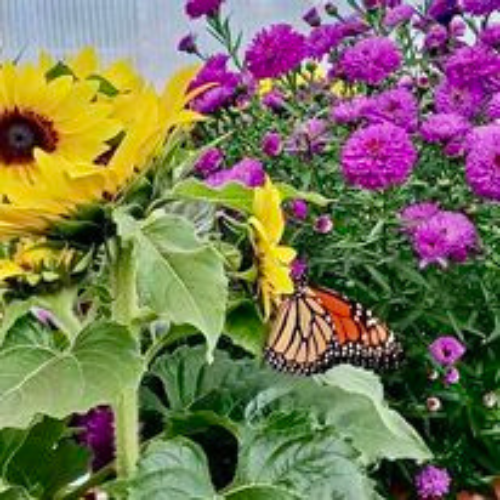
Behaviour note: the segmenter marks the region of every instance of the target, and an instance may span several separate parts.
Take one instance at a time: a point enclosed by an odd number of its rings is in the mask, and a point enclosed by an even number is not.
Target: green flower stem
[[[123,479],[131,477],[135,472],[139,455],[139,420],[138,397],[138,387],[127,387],[119,397],[114,409],[115,421],[116,467],[118,477]],[[113,299],[113,306],[112,311],[114,320],[130,327],[137,308],[136,275],[133,246],[119,241],[117,248],[112,277]]]

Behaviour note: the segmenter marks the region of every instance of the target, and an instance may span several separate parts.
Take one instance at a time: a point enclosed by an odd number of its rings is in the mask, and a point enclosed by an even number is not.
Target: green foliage
[[[27,343],[25,338],[20,344],[12,343],[0,351],[0,363],[2,367],[0,378],[0,427],[27,427],[37,415],[43,414],[57,418],[62,418],[74,412],[83,411],[102,403],[112,403],[121,389],[137,384],[142,373],[143,367],[136,342],[131,336],[127,328],[110,322],[98,322],[87,327],[76,337],[72,345],[65,349],[59,349],[48,346],[36,339],[31,343]]]
[[[211,244],[198,238],[192,224],[184,218],[175,215],[154,213],[148,220],[140,222],[122,212],[117,212],[115,216],[120,236],[134,245],[139,299],[139,304],[176,324],[187,324],[195,326],[206,336],[210,353],[214,348],[223,327],[226,307],[227,286],[222,257]]]

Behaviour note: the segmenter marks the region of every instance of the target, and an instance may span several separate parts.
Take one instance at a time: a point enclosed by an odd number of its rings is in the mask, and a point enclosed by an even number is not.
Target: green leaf
[[[283,201],[290,199],[302,199],[311,203],[322,207],[327,205],[333,201],[333,200],[327,198],[318,193],[298,190],[294,187],[288,184],[282,183],[277,183],[276,186],[279,190],[281,194]]]
[[[32,306],[36,304],[34,300],[27,300],[25,301],[14,301],[7,305],[3,313],[2,320],[0,324],[0,347],[4,341],[6,336],[11,328],[16,324],[16,322],[25,316],[29,313]]]
[[[280,487],[269,485],[257,485],[254,484],[250,485],[246,485],[232,489],[224,494],[224,498],[227,500],[303,500],[300,496],[295,493]]]
[[[221,498],[216,493],[211,481],[206,457],[202,449],[194,443],[184,438],[177,438],[167,441],[155,441],[149,445],[138,466],[138,471],[135,478],[131,483],[129,500],[183,500],[192,499],[205,500]]]
[[[0,428],[6,427],[23,428],[29,425],[36,415],[42,414],[58,418],[62,418],[74,412],[83,412],[96,405],[114,402],[117,395],[126,387],[137,384],[143,371],[143,366],[136,341],[124,326],[108,322],[94,323],[82,331],[76,338],[71,348],[61,351],[41,345],[22,345],[10,347],[0,351]]]
[[[214,203],[246,213],[252,213],[253,197],[253,190],[238,183],[229,183],[217,188],[211,187],[199,180],[191,178],[181,182],[174,187],[173,195],[182,198],[199,201]]]
[[[312,498],[316,500],[345,499],[367,500],[374,498],[373,486],[356,462],[357,452],[339,437],[333,428],[315,428],[307,414],[292,413],[275,414],[257,426],[247,427],[243,437],[235,483],[236,485],[253,484],[267,484],[281,487],[297,494],[297,498]]]
[[[224,330],[225,334],[230,337],[233,342],[256,356],[260,356],[262,352],[266,330],[265,325],[262,320],[253,301],[244,300],[232,307],[228,313]]]
[[[341,365],[318,377],[321,381],[327,385],[326,391],[335,402],[327,409],[327,421],[335,427],[347,438],[351,439],[357,449],[362,451],[368,462],[373,462],[381,458],[394,460],[401,459],[409,459],[424,461],[431,458],[432,454],[417,432],[395,411],[390,408],[384,399],[383,387],[378,376],[371,372],[348,365]]]
[[[0,500],[33,500],[33,499],[24,488],[18,487],[8,487],[0,489]]]
[[[211,244],[198,238],[192,224],[184,218],[170,214],[154,214],[142,223],[122,212],[116,212],[115,216],[120,234],[123,238],[132,241],[136,249],[137,275],[140,303],[176,324],[188,324],[194,326],[206,335],[210,355],[216,344],[224,326],[227,296],[227,280],[224,273],[223,258]]]

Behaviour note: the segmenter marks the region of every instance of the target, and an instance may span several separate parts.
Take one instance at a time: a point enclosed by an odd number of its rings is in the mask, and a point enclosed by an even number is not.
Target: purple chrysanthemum
[[[428,465],[419,472],[415,478],[415,485],[419,499],[424,500],[436,500],[444,497],[449,492],[451,483],[451,478],[446,469],[440,468],[430,465]]]
[[[364,96],[358,96],[348,100],[343,100],[337,103],[332,107],[331,114],[331,118],[336,122],[340,124],[347,124],[362,120],[364,109],[370,99]]]
[[[430,202],[422,202],[407,206],[400,214],[400,218],[406,231],[410,234],[413,234],[417,227],[428,220],[439,212],[440,208],[438,203]]]
[[[466,180],[476,195],[496,201],[500,201],[500,125],[489,125],[476,128],[472,133],[468,142],[469,148],[466,161]]]
[[[459,14],[459,9],[457,4],[457,0],[434,0],[431,4],[428,11],[428,15],[433,19],[439,23],[444,25],[448,25],[451,21],[455,15]]]
[[[280,134],[276,132],[268,132],[263,137],[261,146],[262,150],[266,155],[270,157],[274,157],[279,156],[282,150],[283,146]]]
[[[309,53],[311,57],[319,59],[328,54],[329,54],[332,49],[336,48],[343,38],[343,27],[339,24],[326,24],[318,27],[312,30],[307,40]]]
[[[341,160],[344,176],[349,183],[359,187],[373,190],[386,188],[404,183],[410,174],[417,159],[417,153],[406,131],[400,127],[387,123],[374,125],[357,131],[350,137],[342,149]]]
[[[458,137],[464,137],[471,128],[470,123],[462,116],[458,114],[448,113],[437,113],[427,118],[422,124],[420,130],[423,139],[428,142],[445,142]]]
[[[229,169],[219,171],[209,176],[206,180],[207,184],[213,187],[219,187],[231,182],[239,183],[252,188],[264,185],[265,181],[265,172],[261,162],[252,158],[245,158]]]
[[[462,0],[462,6],[464,11],[471,14],[480,16],[484,15],[488,15],[500,10],[500,0]]]
[[[445,46],[449,39],[449,34],[447,29],[443,26],[438,24],[430,27],[426,34],[424,41],[424,46],[427,51],[433,51],[441,49]]]
[[[81,430],[75,437],[79,442],[90,449],[93,455],[92,464],[92,470],[97,471],[114,459],[115,452],[114,437],[114,417],[111,409],[107,406],[100,406],[91,410],[85,414],[80,414],[73,417],[72,424]]]
[[[402,56],[396,44],[388,38],[382,37],[371,37],[357,42],[353,47],[346,50],[341,61],[342,68],[348,80],[353,81],[359,81],[374,85],[378,85],[400,67]]]
[[[210,148],[204,152],[202,154],[194,164],[194,170],[199,174],[204,177],[206,177],[214,173],[219,170],[222,166],[223,162],[223,154],[220,149],[213,147],[215,148]]]
[[[486,109],[486,113],[488,118],[493,121],[498,120],[500,120],[500,91],[492,96],[488,104]]]
[[[445,65],[445,74],[450,83],[459,87],[475,87],[479,84],[484,89],[500,89],[500,55],[484,45],[476,45],[472,47],[466,46],[458,49],[447,61]]]
[[[308,206],[306,201],[302,199],[295,199],[297,200],[293,200],[290,204],[290,208],[292,213],[295,218],[300,220],[304,220],[307,218],[308,212]]]
[[[500,23],[495,23],[490,25],[480,32],[479,36],[480,40],[483,44],[487,45],[493,48],[500,48]]]
[[[388,122],[403,128],[410,132],[416,131],[418,124],[418,104],[415,98],[411,92],[403,88],[395,88],[382,93],[367,100],[362,111],[363,117],[367,119],[369,123],[381,123]]]
[[[463,356],[466,350],[464,345],[456,338],[452,336],[441,336],[431,343],[429,347],[429,352],[436,363],[443,366],[451,366],[458,362]]]
[[[472,118],[477,114],[483,103],[485,94],[483,90],[479,85],[461,86],[455,85],[444,79],[438,86],[434,95],[436,111],[440,113],[456,113],[468,118]]]
[[[212,16],[216,14],[219,10],[224,0],[188,0],[185,7],[186,14],[192,19],[196,19],[205,16]]]
[[[292,134],[286,143],[286,151],[291,154],[296,155],[301,155],[310,156],[321,153],[328,143],[329,137],[328,123],[325,120],[313,118],[296,126]]]
[[[249,70],[257,79],[276,78],[298,67],[307,54],[307,42],[305,37],[301,34],[295,31],[292,26],[285,24],[276,24],[259,32],[253,40],[246,53],[246,63]]]
[[[406,4],[402,4],[391,9],[386,12],[384,19],[384,24],[389,27],[394,27],[404,23],[410,21],[413,16],[415,12],[414,7]]]
[[[440,211],[427,221],[420,224],[416,227],[412,235],[412,241],[414,249],[420,259],[420,263],[421,267],[425,267],[430,264],[437,264],[445,267],[449,261],[462,262],[466,260],[470,253],[477,249],[477,234],[473,223],[463,214],[458,212],[444,211]]]
[[[223,54],[219,54],[208,59],[204,66],[190,85],[189,90],[193,90],[208,84],[216,84],[205,91],[192,102],[193,108],[200,113],[207,114],[213,113],[222,107],[231,104],[235,98],[237,89],[241,80],[240,75],[230,71],[227,68],[229,57]]]

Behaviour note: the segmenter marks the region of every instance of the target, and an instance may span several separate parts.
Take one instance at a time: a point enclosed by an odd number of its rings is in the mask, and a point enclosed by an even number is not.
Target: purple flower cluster
[[[419,256],[421,268],[433,264],[437,264],[445,268],[449,261],[462,262],[466,260],[471,252],[477,249],[478,243],[477,233],[472,222],[462,213],[441,210],[437,204],[431,203],[422,203],[408,207],[402,212],[401,217],[404,227],[411,239],[415,252]]]
[[[213,16],[217,14],[224,0],[188,0],[185,7],[186,13],[191,19],[196,19],[205,16]]]
[[[421,470],[415,477],[415,485],[417,490],[418,498],[421,500],[435,500],[440,499],[449,493],[451,484],[451,478],[446,469],[440,468],[430,465],[428,465]]]
[[[417,160],[417,153],[407,132],[400,127],[387,123],[368,126],[353,133],[342,149],[341,156],[341,161],[343,173],[347,181],[352,185],[367,189],[374,190],[386,189],[392,186],[403,184],[410,174]]]
[[[209,176],[206,180],[207,184],[213,187],[221,187],[228,183],[235,182],[252,188],[264,185],[265,181],[265,173],[264,168],[261,162],[252,158],[245,158],[229,169],[221,170]]]
[[[308,54],[308,47],[306,38],[301,34],[297,32],[289,24],[277,24],[265,29],[264,29],[256,35],[246,53],[246,64],[251,74],[258,79],[273,78],[277,78],[298,67]]]
[[[427,119],[421,126],[420,131],[424,140],[428,142],[447,143],[448,141],[464,138],[467,133],[471,128],[469,121],[459,114],[449,113],[437,113],[427,118]]]
[[[229,57],[223,54],[219,54],[209,58],[205,64],[191,84],[189,90],[194,90],[206,85],[209,86],[201,95],[195,98],[192,102],[192,108],[203,114],[210,114],[216,112],[222,107],[231,104],[235,99],[237,89],[241,82],[241,76],[234,72],[229,71],[227,68]]]
[[[401,66],[402,56],[398,47],[391,39],[383,37],[371,37],[358,41],[352,48],[348,48],[344,53],[341,62],[342,69],[347,79],[354,82],[358,81],[373,85],[377,85],[381,83]]]
[[[462,0],[463,11],[479,16],[491,14],[500,10],[500,0]]]

